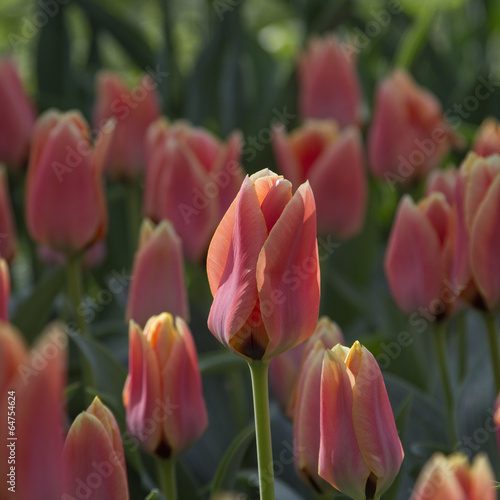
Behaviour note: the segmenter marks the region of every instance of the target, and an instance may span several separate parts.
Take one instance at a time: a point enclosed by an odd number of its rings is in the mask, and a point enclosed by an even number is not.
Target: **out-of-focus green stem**
[[[496,316],[487,312],[484,316],[484,319],[486,324],[490,349],[489,348],[493,371],[495,386],[496,395],[500,392],[500,370],[499,347],[498,337],[497,320]]]
[[[459,356],[458,363],[458,372],[459,380],[461,381],[464,379],[467,372],[467,340],[466,317],[466,311],[462,311],[458,316],[457,320],[458,324],[458,352]]]
[[[161,491],[167,500],[177,500],[177,491],[176,468],[176,462],[174,457],[169,459],[158,459],[158,478],[160,486]]]
[[[89,335],[87,325],[82,314],[79,314],[79,306],[81,306],[83,300],[81,268],[82,255],[68,257],[66,267],[67,279],[68,295],[74,310],[77,324],[80,331],[83,335]]]

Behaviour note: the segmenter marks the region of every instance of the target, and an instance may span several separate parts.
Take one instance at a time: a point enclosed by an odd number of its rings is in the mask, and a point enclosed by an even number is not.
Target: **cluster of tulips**
[[[346,348],[341,329],[327,317],[319,318],[321,289],[317,234],[333,235],[337,242],[352,238],[363,229],[368,195],[367,163],[372,176],[402,190],[426,178],[426,196],[416,203],[409,194],[402,196],[391,231],[385,258],[385,273],[395,302],[408,316],[429,309],[435,323],[438,352],[445,353],[443,327],[448,317],[470,306],[481,310],[486,318],[496,392],[500,392],[500,366],[496,317],[500,304],[500,237],[497,228],[500,213],[500,151],[500,127],[491,118],[481,126],[470,152],[459,168],[438,169],[450,148],[464,148],[464,141],[445,118],[441,105],[430,92],[419,87],[405,70],[396,69],[379,84],[367,137],[366,163],[362,135],[365,120],[355,58],[344,53],[336,36],[312,39],[298,60],[300,127],[288,133],[283,124],[273,124],[272,143],[279,176],[266,168],[247,176],[240,162],[245,140],[237,130],[223,142],[207,130],[162,117],[154,79],[148,75],[130,90],[117,75],[106,71],[98,75],[92,125],[77,111],[48,110],[39,116],[24,91],[13,60],[0,61],[0,160],[8,167],[0,172],[0,411],[0,477],[10,478],[7,415],[9,394],[15,394],[16,436],[15,480],[7,484],[19,499],[129,499],[123,437],[116,416],[98,396],[70,423],[65,410],[68,333],[63,323],[50,325],[30,351],[21,333],[9,323],[10,263],[15,259],[19,241],[37,244],[36,257],[48,264],[63,263],[68,267],[68,297],[78,324],[76,335],[92,336],[78,309],[83,296],[81,271],[97,265],[104,258],[108,218],[104,180],[126,186],[131,209],[127,230],[136,246],[125,316],[129,324],[129,365],[123,396],[128,436],[161,464],[158,482],[167,500],[176,500],[175,460],[203,435],[208,423],[195,341],[188,325],[190,316],[184,272],[185,260],[206,268],[213,301],[208,318],[209,330],[225,347],[248,362],[252,379],[261,500],[274,499],[268,384],[269,373],[274,396],[293,423],[295,468],[314,493],[333,497],[336,490],[356,500],[377,500],[391,487],[405,458],[382,373],[375,357],[358,341]],[[493,470],[486,454],[478,454],[470,464],[466,455],[436,453],[420,472],[410,500],[436,499],[493,500],[496,496]],[[24,215],[28,233],[17,237],[8,186],[23,182]],[[441,366],[450,437],[454,437],[453,397],[444,353]],[[88,389],[93,387],[92,368],[82,356],[80,363],[81,378]],[[0,498],[12,498],[3,483]]]

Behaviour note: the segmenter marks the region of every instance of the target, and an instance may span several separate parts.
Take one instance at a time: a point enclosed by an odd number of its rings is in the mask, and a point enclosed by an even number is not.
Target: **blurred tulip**
[[[316,492],[327,493],[332,491],[332,487],[318,475],[318,463],[320,444],[320,410],[321,374],[325,351],[344,341],[342,333],[338,325],[326,317],[322,317],[315,332],[306,343],[303,361],[300,367],[297,389],[293,403],[294,415],[294,450],[295,466],[298,473]]]
[[[292,183],[265,169],[245,179],[240,191],[215,232],[208,252],[207,270],[210,287],[214,298],[208,320],[209,330],[228,348],[249,359],[266,361],[299,344],[311,336],[316,328],[319,308],[320,282],[318,250],[316,238],[316,212],[313,194],[307,182],[299,187],[292,197]]]
[[[102,169],[113,128],[112,122],[102,130],[94,149],[91,149],[88,125],[79,112],[75,111],[63,113],[50,109],[40,117],[36,124],[29,164],[26,191],[26,215],[29,232],[36,242],[67,254],[78,253],[105,236],[107,228],[107,215],[102,180]]]
[[[302,118],[326,118],[335,119],[343,127],[352,124],[361,124],[361,89],[356,70],[356,59],[355,54],[344,51],[336,36],[331,35],[321,38],[314,37],[310,39],[307,49],[300,54],[298,62],[299,94],[299,107]]]
[[[460,453],[452,454],[447,457],[438,452],[431,457],[422,470],[415,484],[410,500],[497,500],[493,470],[486,455],[482,453],[476,455],[471,465],[469,465],[467,456]]]
[[[453,261],[453,235],[454,211],[448,204],[442,193],[435,192],[415,205],[409,195],[405,195],[400,203],[390,235],[384,264],[386,276],[394,299],[400,308],[409,315],[421,308],[432,309],[431,313],[438,317],[451,313],[456,305],[456,299],[459,293],[450,281]]]
[[[9,262],[14,258],[16,247],[16,234],[13,214],[9,192],[6,172],[4,167],[0,165],[0,256]]]
[[[487,157],[494,154],[500,154],[500,123],[495,119],[490,117],[485,119],[482,123],[475,136],[473,142],[472,150],[479,156],[483,157]]]
[[[8,265],[4,259],[0,259],[0,320],[8,323],[8,309],[10,294],[10,278]]]
[[[111,177],[133,181],[141,176],[145,166],[145,138],[147,129],[160,115],[160,106],[156,90],[157,84],[150,75],[143,76],[140,83],[129,91],[120,77],[111,71],[101,71],[96,78],[96,101],[94,106],[93,119],[94,126],[98,131],[104,126],[109,118],[116,118],[116,126],[105,163],[105,169]]]
[[[494,421],[496,428],[496,433],[498,448],[500,452],[500,395],[499,393],[495,402],[494,411]],[[1,390],[1,385],[0,388]]]
[[[100,265],[104,260],[106,256],[106,244],[105,240],[99,240],[90,246],[84,253],[82,261],[82,267],[85,269],[91,269]],[[66,262],[66,258],[64,254],[46,246],[38,246],[37,251],[37,257],[47,265],[62,265]]]
[[[273,143],[276,160],[286,178],[289,179],[295,189],[308,179],[316,201],[318,231],[333,234],[342,240],[351,237],[358,233],[363,225],[367,200],[367,184],[363,156],[363,150],[359,131],[353,126],[340,131],[333,120],[309,120],[301,127],[292,132],[287,138],[282,127],[275,127],[274,132]]]
[[[445,197],[447,202],[451,207],[455,203],[456,195],[455,195],[458,171],[455,167],[452,166],[445,169],[440,169],[432,171],[427,178],[426,187],[426,196],[433,192],[441,192]]]
[[[15,444],[15,498],[19,500],[50,500],[61,498],[63,485],[62,472],[63,465],[62,458],[64,422],[63,396],[66,376],[67,337],[59,327],[52,327],[35,345],[31,355],[22,353],[22,341],[9,341],[11,349],[15,343],[14,349],[19,363],[7,384],[1,398],[0,409],[3,415],[8,416],[8,396],[14,395],[15,401],[15,430],[11,432],[6,424],[0,427],[0,438],[3,445],[0,454],[0,477],[9,479],[10,466],[8,462],[10,437],[17,437]],[[9,325],[1,323],[0,330],[11,329]],[[21,335],[14,332],[15,337]],[[5,337],[5,331],[0,338]],[[12,337],[12,332],[6,335]]]
[[[368,350],[356,341],[350,349],[339,344],[324,354],[321,384],[319,475],[343,493],[357,500],[368,498],[378,500],[391,485],[399,471],[404,455],[395,424],[392,411],[381,372],[376,360]]]
[[[409,182],[426,176],[429,171],[440,164],[452,144],[459,144],[459,140],[445,121],[440,103],[433,94],[417,85],[408,73],[401,69],[397,69],[379,84],[376,94],[374,115],[369,133],[368,142],[369,163],[373,175],[389,182]]]
[[[184,281],[184,271],[182,251],[182,244],[173,227],[168,221],[162,221],[156,228],[147,218],[143,223],[141,229],[139,248],[135,256],[126,314],[127,321],[133,320],[143,328],[150,317],[167,311],[174,316],[179,316],[187,321],[189,318],[187,293]]]
[[[77,416],[70,428],[65,442],[63,451],[65,494],[70,498],[84,498],[92,500],[128,500],[129,496],[123,446],[120,430],[113,413],[96,397],[88,409]]]
[[[31,101],[24,92],[14,60],[9,58],[0,59],[0,108],[2,112],[2,119],[0,123],[0,162],[5,162],[10,169],[19,170],[27,160],[33,128],[35,121],[35,110]]]
[[[29,354],[28,348],[22,335],[13,327],[5,323],[0,322],[0,395],[4,395],[6,391],[11,389],[10,385],[18,371],[18,367],[28,358]]]
[[[498,215],[500,211],[500,156],[494,155],[487,158],[482,158],[471,152],[465,159],[460,168],[456,187],[457,209],[457,217],[455,273],[455,280],[463,286],[462,298],[472,304],[482,309],[497,310],[500,305],[500,282],[497,278],[500,274],[500,261],[497,257],[500,253],[500,240],[498,236]]]
[[[155,222],[165,219],[170,220],[183,243],[183,249],[190,260],[198,261],[205,255],[210,239],[218,223],[236,195],[243,180],[243,171],[239,163],[243,138],[239,132],[232,133],[226,143],[222,143],[207,131],[191,127],[187,122],[179,121],[170,126],[166,120],[160,119],[150,126],[147,136],[146,149],[146,181],[144,197],[144,215]]]
[[[135,322],[130,323],[129,373],[125,386],[123,396],[129,433],[147,451],[163,458],[168,458],[178,455],[200,438],[207,426],[207,415],[204,401],[195,345],[188,327],[182,318],[173,318],[170,314],[164,313],[150,318],[143,332]]]

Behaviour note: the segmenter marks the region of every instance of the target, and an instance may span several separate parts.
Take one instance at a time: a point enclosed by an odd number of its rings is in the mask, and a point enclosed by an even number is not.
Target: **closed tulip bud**
[[[151,125],[148,131],[146,146],[146,179],[144,199],[144,215],[157,223],[163,219],[170,220],[183,243],[183,249],[190,260],[197,261],[204,257],[211,237],[215,228],[239,190],[243,177],[243,171],[239,163],[243,138],[239,132],[232,133],[226,143],[222,143],[207,131],[192,127],[186,122],[180,121],[170,126],[166,120],[160,119]]]
[[[126,320],[133,320],[143,328],[150,317],[168,311],[174,316],[179,316],[187,321],[189,317],[187,295],[184,279],[184,272],[182,250],[182,244],[173,227],[168,221],[163,221],[155,228],[151,221],[145,220],[142,225],[140,237],[139,248],[135,256],[126,314]]]
[[[72,254],[82,251],[98,240],[104,237],[107,227],[107,215],[102,180],[102,169],[113,127],[112,122],[105,127],[96,141],[95,147],[91,149],[88,125],[79,112],[75,111],[65,113],[49,110],[41,116],[36,123],[28,170],[26,193],[26,215],[29,232],[36,242],[67,254]]]
[[[453,226],[455,214],[453,209],[448,205],[443,194],[434,192],[416,206],[408,195],[401,200],[391,232],[384,263],[385,271],[394,300],[403,311],[410,314],[422,307],[428,309],[437,317],[441,317],[452,312],[456,304],[456,300],[450,299],[450,278],[452,270],[453,254]]]
[[[63,453],[65,494],[70,498],[88,498],[94,500],[128,500],[129,496],[123,446],[120,430],[112,412],[96,397],[87,410],[78,415],[69,430],[64,446]]]
[[[266,169],[246,178],[238,194],[216,230],[209,248],[207,260],[207,270],[210,287],[214,298],[208,320],[209,329],[227,347],[248,359],[267,360],[299,344],[311,336],[316,327],[319,308],[320,284],[318,250],[316,238],[316,211],[312,190],[307,182],[300,186],[292,197],[292,183]]]
[[[0,395],[4,395],[9,388],[9,385],[16,374],[19,366],[28,358],[29,352],[23,337],[15,328],[8,324],[0,322]]]
[[[453,144],[460,144],[459,140],[445,121],[440,103],[433,94],[417,85],[408,73],[401,69],[397,69],[378,85],[376,94],[374,115],[368,139],[369,164],[373,174],[377,177],[392,182],[409,182],[426,176],[429,171],[438,165]]]
[[[129,372],[123,395],[129,434],[148,452],[166,458],[180,454],[201,437],[207,426],[207,415],[204,401],[195,345],[188,327],[182,318],[173,318],[170,314],[165,313],[150,318],[143,332],[134,322],[130,323]]]
[[[343,343],[343,335],[337,324],[326,317],[322,317],[319,322],[316,331],[306,343],[303,359],[299,373],[297,388],[292,406],[294,410],[294,452],[295,466],[299,475],[318,493],[326,493],[334,490],[329,483],[318,475],[318,461],[320,445],[320,410],[321,374],[325,350],[330,349],[339,343]]]
[[[160,115],[160,108],[156,89],[157,85],[150,75],[145,75],[133,89],[129,90],[118,75],[109,71],[101,71],[96,78],[96,101],[94,106],[93,121],[94,127],[98,130],[104,126],[108,119],[113,118],[117,121],[105,164],[105,168],[110,177],[133,181],[141,176],[145,166],[145,138],[147,129]]]
[[[0,259],[0,320],[6,322],[8,321],[8,307],[10,295],[10,282],[9,269],[7,264],[4,259]]]
[[[363,156],[363,149],[359,132],[355,127],[348,127],[340,132],[334,120],[310,120],[293,132],[286,138],[283,127],[274,127],[273,145],[277,162],[286,178],[297,188],[302,183],[308,180],[314,193],[316,203],[318,232],[333,233],[338,239],[345,239],[353,236],[361,230],[364,221],[367,198],[367,184]]]
[[[460,453],[452,454],[447,457],[438,452],[431,457],[422,470],[415,484],[410,500],[442,500],[446,499],[475,500],[493,500],[497,498],[493,471],[487,456],[482,453],[477,454],[470,466],[467,456]]]
[[[500,124],[495,118],[486,118],[482,123],[475,136],[473,143],[472,149],[478,156],[487,157],[496,154],[500,154]]]
[[[24,91],[18,73],[15,62],[9,58],[0,60],[0,108],[2,112],[2,119],[0,123],[0,162],[5,162],[10,169],[19,170],[24,164],[27,159],[35,120],[35,112],[33,104]]]
[[[322,38],[313,37],[309,42],[307,49],[300,54],[298,62],[299,92],[299,107],[302,118],[326,118],[335,119],[343,127],[352,124],[361,124],[361,88],[356,71],[356,54],[346,52],[333,34]]]
[[[337,489],[355,500],[378,500],[391,485],[399,471],[404,455],[395,424],[392,411],[381,372],[376,360],[368,350],[356,341],[350,349],[339,344],[324,354],[324,358],[321,379],[320,432],[319,475]]]
[[[456,193],[456,187],[458,171],[455,167],[452,166],[445,169],[441,169],[432,171],[427,178],[426,185],[426,197],[433,192],[437,192],[441,193],[445,196],[447,203],[451,206],[455,205]]]

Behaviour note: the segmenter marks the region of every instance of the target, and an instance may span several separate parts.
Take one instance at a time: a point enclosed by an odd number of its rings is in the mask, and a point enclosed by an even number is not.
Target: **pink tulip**
[[[0,259],[0,320],[8,323],[8,307],[10,295],[10,278],[8,265],[4,259]]]
[[[3,445],[0,454],[0,473],[2,478],[8,478],[7,474],[15,467],[15,498],[21,500],[62,498],[62,477],[63,421],[64,417],[63,404],[63,393],[65,386],[67,337],[58,327],[53,327],[36,343],[31,356],[22,354],[21,342],[15,341],[19,365],[7,383],[1,398],[0,408],[2,415],[7,416],[9,411],[15,411],[15,430],[10,430],[6,424],[0,426],[0,438]],[[15,442],[15,465],[9,464],[10,448],[6,445]],[[15,410],[8,410],[9,404],[8,396],[15,397]],[[5,324],[1,324],[0,329],[12,328]],[[10,437],[17,437],[16,441],[10,441]]]
[[[313,193],[307,182],[299,187],[292,197],[292,183],[266,169],[246,178],[236,198],[222,220],[213,237],[207,256],[207,270],[210,287],[214,298],[208,320],[209,329],[227,347],[246,358],[267,360],[299,344],[311,336],[316,328],[319,308],[320,286],[318,251],[316,236],[316,213]]]
[[[28,358],[29,352],[23,337],[15,328],[8,324],[0,322],[0,395],[4,395],[6,391],[11,389],[11,383],[17,373],[19,366]],[[1,265],[3,266],[3,260]]]
[[[68,432],[63,450],[65,493],[70,498],[86,498],[92,500],[128,500],[129,496],[123,446],[120,430],[115,418],[110,410],[96,397],[87,410],[78,415]]]
[[[135,320],[142,328],[150,317],[168,311],[174,316],[179,316],[187,321],[189,317],[186,287],[184,281],[184,272],[182,250],[182,244],[173,227],[168,221],[162,221],[156,228],[148,219],[142,223],[139,248],[135,256],[126,314],[126,320]]]
[[[362,119],[361,104],[361,89],[356,70],[356,59],[353,53],[344,50],[334,34],[323,38],[312,37],[309,42],[307,49],[300,54],[298,62],[299,92],[299,107],[302,118],[326,118],[335,119],[343,127],[352,124],[360,124]]]
[[[0,167],[0,256],[9,262],[13,260],[16,250],[16,234],[13,214],[9,192],[7,178],[5,168]]]
[[[129,373],[123,395],[129,433],[147,451],[164,458],[180,454],[201,437],[207,426],[207,415],[204,401],[195,345],[190,331],[182,318],[173,318],[170,314],[165,313],[150,318],[143,332],[133,321],[130,325]]]
[[[466,455],[459,453],[453,454],[446,457],[438,452],[431,457],[422,470],[414,487],[410,500],[493,500],[497,498],[493,471],[487,456],[483,453],[477,454],[470,466]]]
[[[76,111],[65,113],[49,110],[40,117],[35,128],[28,172],[26,192],[26,215],[29,232],[36,242],[67,254],[75,253],[85,249],[105,235],[107,228],[107,215],[102,180],[102,171],[103,163],[112,134],[112,125],[103,130],[93,150],[90,145],[88,125],[80,113]]]
[[[463,286],[462,298],[469,302],[483,309],[496,310],[500,305],[500,282],[497,278],[500,274],[500,262],[498,258],[500,251],[500,242],[497,229],[498,213],[500,213],[500,156],[494,155],[483,159],[471,151],[460,167],[456,188],[457,208],[456,253],[454,273],[456,281]]]
[[[15,62],[11,59],[0,59],[0,108],[2,112],[2,119],[0,123],[0,162],[4,162],[12,169],[19,170],[24,164],[27,159],[35,118],[34,106],[23,90]]]
[[[316,331],[306,343],[304,355],[300,370],[296,371],[300,373],[294,400],[294,450],[295,466],[298,473],[315,491],[325,493],[333,491],[331,486],[318,475],[318,463],[320,444],[320,406],[321,374],[325,351],[344,341],[342,333],[337,324],[326,317],[322,317],[319,322]]]
[[[369,163],[373,174],[377,177],[386,180],[392,184],[399,182],[409,182],[426,176],[429,171],[439,165],[452,144],[458,144],[459,140],[445,121],[440,103],[433,94],[417,85],[408,73],[401,69],[397,69],[379,84],[376,95],[374,114],[368,140]]]
[[[452,166],[445,169],[434,170],[428,175],[426,183],[426,196],[433,192],[440,192],[445,196],[447,203],[451,206],[455,205],[456,193],[455,195],[458,171],[455,167]]]
[[[482,123],[475,136],[472,149],[478,156],[487,157],[493,154],[500,154],[500,123],[495,119],[490,117],[485,119]]]
[[[363,149],[359,132],[355,127],[349,127],[340,132],[334,121],[326,120],[321,121],[311,120],[293,132],[287,138],[282,127],[275,127],[273,144],[277,162],[286,178],[290,180],[295,189],[308,179],[314,193],[316,204],[318,231],[328,233],[332,233],[341,239],[349,238],[359,232],[363,225],[367,200],[367,185],[363,155]]]
[[[144,198],[144,215],[157,223],[164,218],[170,220],[182,241],[185,253],[192,260],[197,261],[204,256],[214,230],[240,188],[243,177],[243,171],[239,163],[243,138],[239,132],[234,132],[224,144],[205,130],[191,127],[188,123],[180,121],[170,126],[165,120],[161,119],[152,124],[148,130],[146,148],[146,182]]]
[[[103,71],[98,74],[96,81],[96,101],[94,106],[93,121],[94,126],[98,131],[104,127],[108,119],[112,118],[116,119],[116,125],[105,165],[107,171],[111,177],[134,181],[142,175],[145,163],[145,138],[147,129],[160,115],[160,108],[156,90],[157,84],[150,75],[145,75],[133,89],[128,90],[121,78],[115,73],[108,71]]]
[[[408,195],[404,196],[400,203],[389,239],[384,265],[387,278],[394,299],[400,308],[409,315],[421,308],[430,309],[435,316],[440,317],[451,312],[456,305],[454,298],[450,298],[450,281],[452,269],[453,249],[453,232],[454,210],[448,205],[443,194],[434,192],[416,206]]]
[[[404,456],[384,382],[380,369],[373,355],[356,340],[351,349],[339,345],[325,352],[321,380],[319,475],[344,494],[356,499],[372,498],[377,499],[389,488],[397,475]]]

